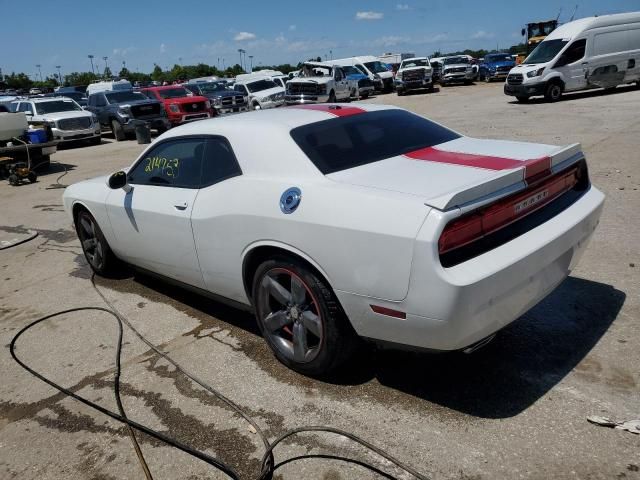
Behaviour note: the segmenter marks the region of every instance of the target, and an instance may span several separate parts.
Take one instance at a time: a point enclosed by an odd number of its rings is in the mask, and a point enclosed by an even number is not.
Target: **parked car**
[[[469,138],[413,113],[389,106],[363,105],[304,105],[192,123],[167,132],[141,154],[127,170],[70,185],[63,194],[64,207],[74,223],[89,265],[99,275],[116,274],[123,261],[255,312],[259,328],[278,360],[301,373],[319,375],[338,369],[357,351],[358,337],[435,350],[473,350],[540,301],[564,279],[575,266],[597,226],[605,197],[590,182],[584,156],[578,144],[562,147],[529,143]]]
[[[490,82],[495,79],[503,80],[507,78],[508,73],[515,65],[515,61],[511,55],[506,53],[496,53],[494,54],[487,54],[482,62],[479,66],[479,80],[487,82]]]
[[[216,110],[218,114],[222,114],[244,112],[249,109],[248,96],[240,94],[237,91],[227,88],[225,83],[218,81],[190,81],[182,86],[186,88],[194,94],[208,98],[211,103]]]
[[[211,103],[205,96],[195,96],[188,90],[182,86],[174,85],[168,86],[150,87],[139,90],[148,97],[163,102],[165,110],[169,120],[173,126],[179,125],[193,121],[209,118],[216,115],[216,110],[212,108]]]
[[[428,58],[424,57],[414,57],[416,58],[406,59],[402,61],[396,74],[395,81],[395,85],[398,96],[400,96],[411,90],[420,89],[428,89],[432,92],[434,88],[432,74],[432,69]]]
[[[156,100],[152,100],[139,92],[127,91],[103,91],[89,95],[86,109],[96,115],[102,127],[111,129],[117,141],[124,140],[135,132],[136,120],[144,121],[151,127],[161,133],[171,127],[162,103]]]
[[[504,89],[505,94],[514,96],[520,101],[526,101],[533,96],[543,95],[549,101],[558,101],[564,92],[568,92],[596,88],[612,89],[621,84],[636,82],[640,85],[640,12],[627,13],[584,18],[562,25],[548,35],[521,64],[513,68],[509,73]]]
[[[466,56],[452,56],[443,58],[443,66],[440,81],[440,85],[445,86],[457,82],[461,82],[466,85],[470,84],[475,76],[475,73],[468,57]]]
[[[350,86],[351,97],[364,99],[375,93],[374,83],[369,79],[367,75],[356,67],[347,65],[340,67],[349,82]]]
[[[244,95],[249,97],[250,108],[254,110],[274,108],[284,105],[285,99],[285,89],[277,84],[272,80],[263,77],[240,81],[236,81],[234,85],[234,90]]]
[[[41,89],[37,88],[31,88],[29,91],[29,95],[39,95],[43,93]]]
[[[53,139],[61,142],[84,140],[96,145],[101,143],[101,128],[97,118],[92,112],[86,111],[71,98],[63,97],[42,97],[38,98],[21,99],[11,103],[11,111],[24,112],[28,121],[33,122],[42,122],[50,126],[53,134]]]
[[[304,62],[297,78],[287,81],[286,88],[285,102],[289,105],[294,104],[335,102],[338,101],[349,101],[352,92],[350,84],[341,68],[341,67],[324,63],[312,62]]]
[[[374,82],[374,86],[377,91],[389,92],[393,90],[393,81],[394,83],[393,73],[385,67],[383,63],[379,61],[377,57],[371,56],[362,56],[360,57],[352,57],[334,60],[330,63],[341,66],[354,66],[368,75],[370,80]]]

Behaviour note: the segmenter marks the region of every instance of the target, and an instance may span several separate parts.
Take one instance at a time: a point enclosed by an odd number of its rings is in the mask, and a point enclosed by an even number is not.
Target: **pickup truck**
[[[398,96],[404,95],[407,91],[417,89],[428,89],[433,92],[433,70],[427,57],[416,57],[414,58],[406,59],[402,61],[396,74],[395,81],[395,85]]]
[[[218,115],[231,113],[243,112],[249,110],[248,101],[248,97],[226,87],[225,82],[213,81],[195,81],[184,84],[184,86],[195,95],[199,95],[208,98],[215,109]]]
[[[217,115],[216,110],[211,108],[211,102],[206,98],[202,96],[195,96],[188,90],[182,86],[178,85],[167,85],[169,86],[151,87],[139,90],[144,94],[151,99],[163,102],[166,113],[171,124],[175,126],[198,120],[210,118]]]
[[[375,90],[374,83],[369,79],[370,78],[355,66],[340,66],[350,84],[351,97],[364,99],[374,94]]]
[[[53,135],[50,127],[42,122],[31,122],[31,125],[43,127],[46,132],[46,141],[38,143],[32,143],[27,133],[29,126],[24,112],[8,113],[10,112],[0,112],[0,173],[5,170],[6,164],[18,162],[27,162],[30,158],[32,168],[42,170],[48,169],[50,165],[50,156],[57,151],[57,141],[53,140]]]
[[[495,79],[504,80],[507,78],[509,72],[516,64],[514,59],[510,54],[500,53],[498,54],[489,54],[485,56],[483,61],[479,66],[479,79],[486,82],[490,82]]]
[[[162,103],[148,98],[141,93],[130,91],[119,91],[102,91],[89,95],[88,102],[86,109],[96,115],[102,127],[111,129],[117,141],[125,140],[129,135],[133,135],[135,131],[136,120],[144,121],[151,127],[161,133],[170,128],[171,124],[167,118]]]
[[[347,79],[341,67],[324,63],[305,62],[298,76],[286,83],[285,103],[289,105],[294,104],[319,103],[342,101],[349,101],[351,96],[350,82]]]

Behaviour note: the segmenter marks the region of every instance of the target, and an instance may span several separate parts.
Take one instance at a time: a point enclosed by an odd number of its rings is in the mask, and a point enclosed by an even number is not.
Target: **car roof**
[[[180,88],[180,87],[184,88],[184,85],[180,84],[175,84],[177,85],[154,86],[153,86],[141,88],[141,90],[165,90],[175,88]]]
[[[17,99],[16,102],[20,101],[24,102],[28,101],[36,103],[40,103],[65,100],[64,99],[66,98],[71,101],[75,101],[73,99],[69,97],[59,96],[54,96],[50,97],[32,97],[24,99]]]

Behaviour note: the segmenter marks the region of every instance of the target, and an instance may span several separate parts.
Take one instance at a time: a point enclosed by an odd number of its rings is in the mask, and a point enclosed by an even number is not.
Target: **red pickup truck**
[[[169,121],[174,126],[193,121],[212,117],[216,115],[216,111],[211,105],[207,98],[200,96],[193,96],[190,91],[183,87],[178,85],[150,87],[140,91],[148,97],[163,102]]]

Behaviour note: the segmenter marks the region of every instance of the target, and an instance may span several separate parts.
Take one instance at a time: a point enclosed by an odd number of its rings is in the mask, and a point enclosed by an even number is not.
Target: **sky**
[[[564,1],[538,0],[534,2],[486,0],[480,1],[443,0],[422,1],[402,0],[326,0],[322,1],[288,0],[248,1],[242,0],[204,0],[184,2],[177,0],[154,0],[149,2],[113,0],[106,2],[59,0],[0,0],[0,10],[4,19],[0,49],[0,66],[2,73],[23,72],[34,78],[40,64],[43,77],[54,75],[59,64],[63,75],[75,71],[91,71],[89,54],[94,55],[95,69],[103,71],[105,55],[111,71],[118,72],[124,63],[131,71],[150,72],[156,63],[166,70],[175,64],[207,63],[221,68],[240,62],[238,48],[245,49],[247,66],[252,62],[253,66],[300,62],[312,57],[339,58],[358,55],[409,52],[418,55],[430,55],[436,50],[447,52],[459,50],[506,48],[523,40],[519,32],[527,22],[556,18],[560,12],[560,22],[568,22],[578,2],[575,18],[640,10],[640,0],[582,0]]]

